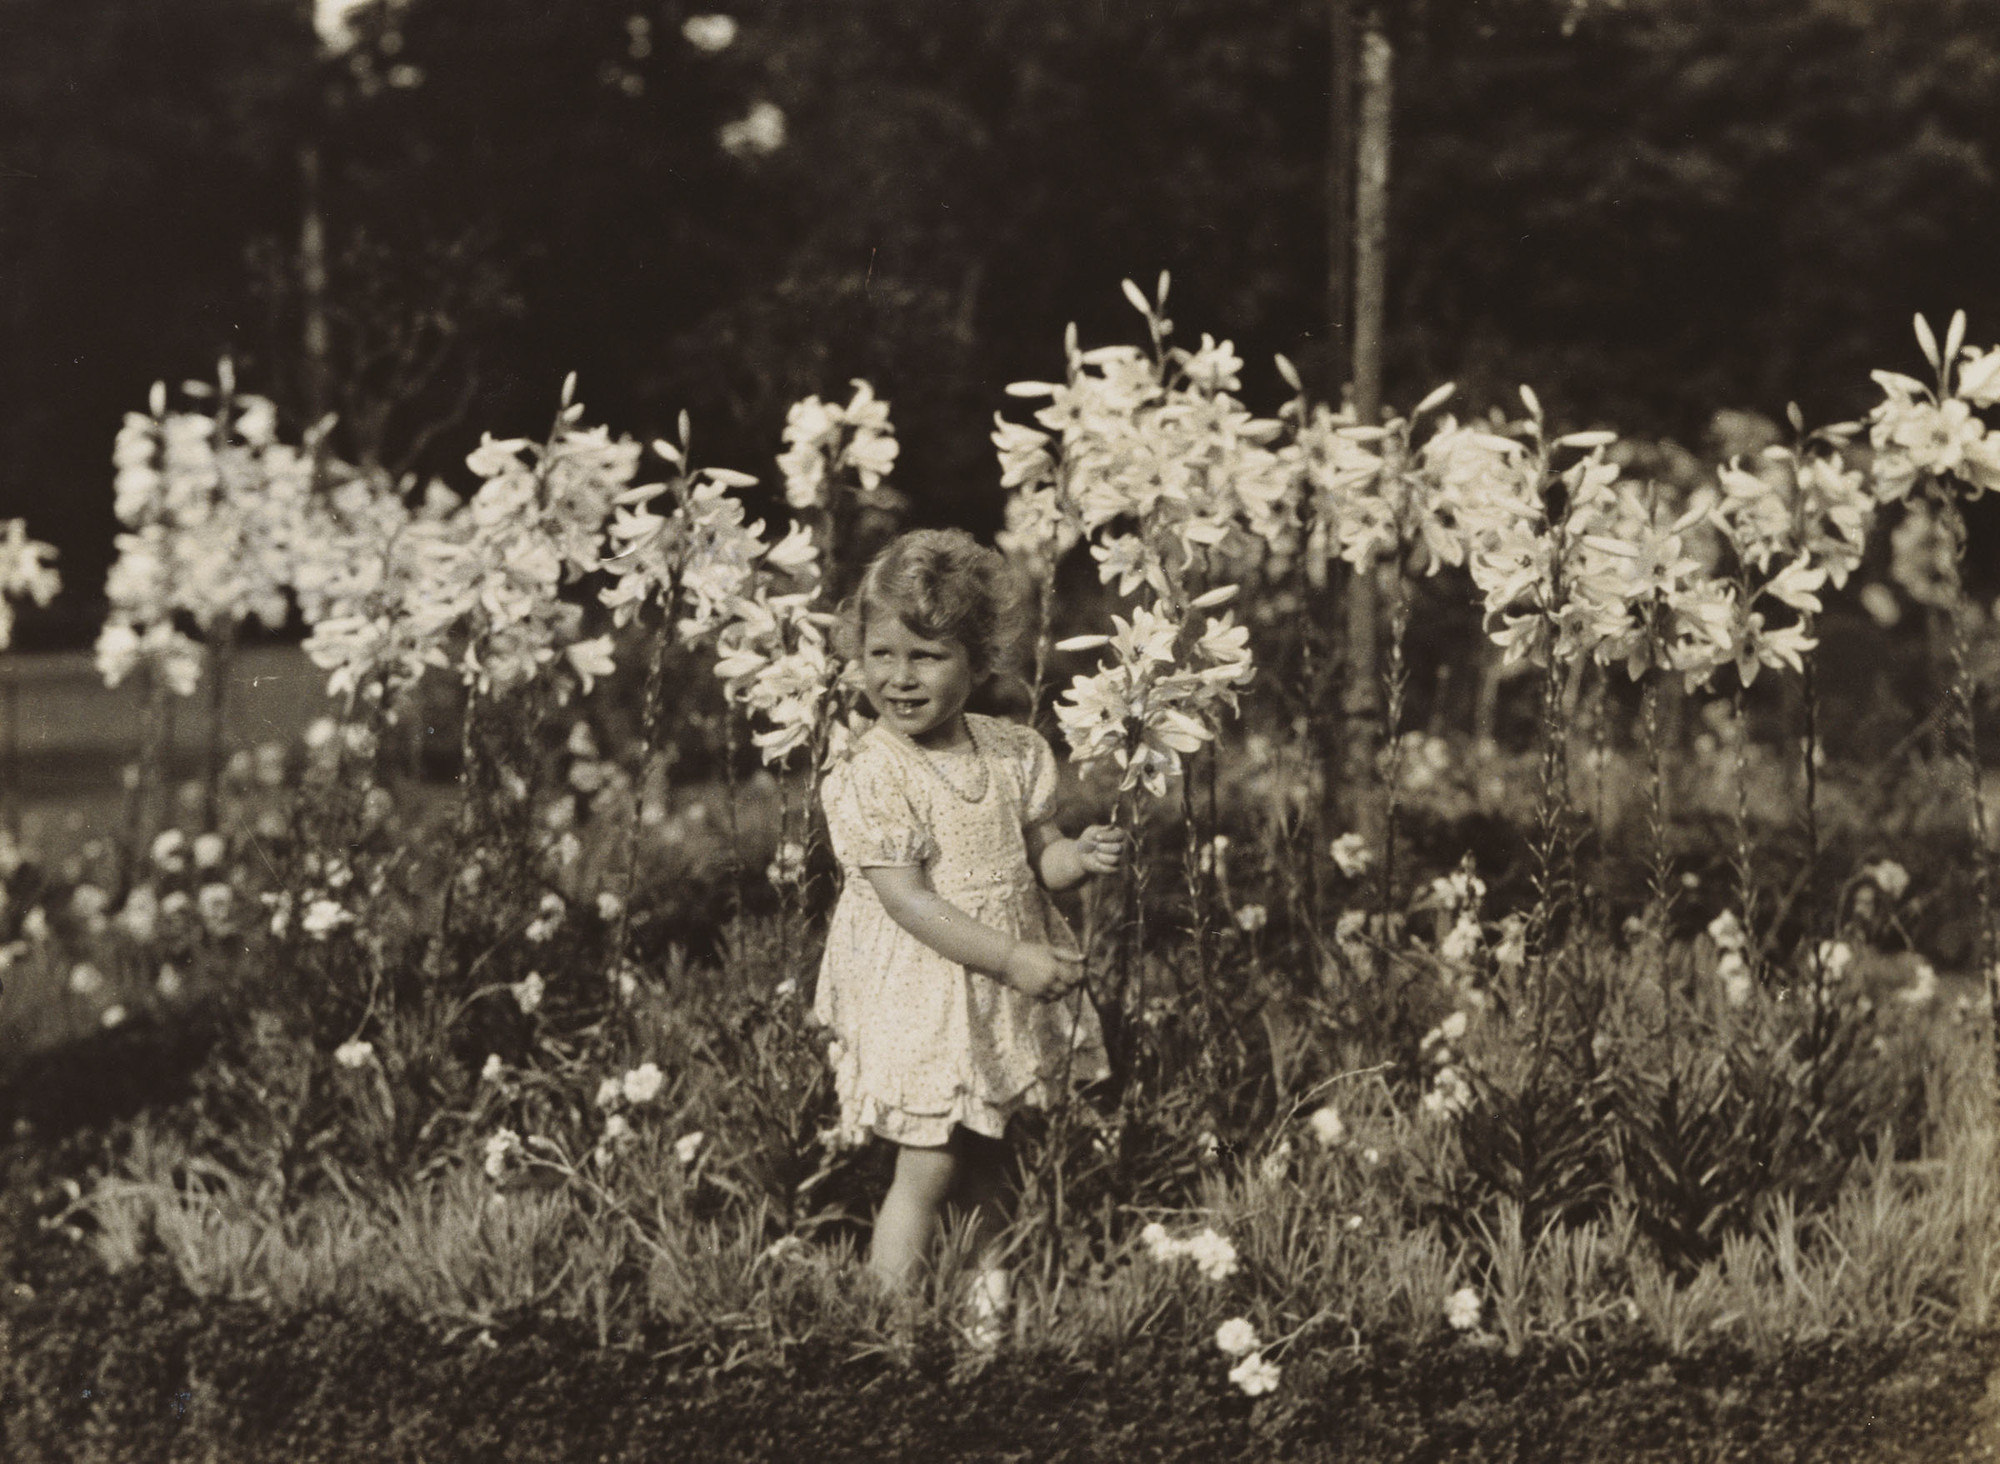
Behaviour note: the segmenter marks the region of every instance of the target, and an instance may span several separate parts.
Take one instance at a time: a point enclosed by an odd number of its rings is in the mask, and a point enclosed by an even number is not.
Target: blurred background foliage
[[[94,630],[112,529],[109,444],[154,379],[207,375],[222,352],[294,415],[338,409],[343,454],[454,479],[475,428],[537,433],[562,374],[575,368],[596,413],[643,437],[693,413],[697,458],[766,474],[787,403],[865,375],[894,405],[913,520],[993,528],[1001,502],[987,434],[1005,382],[1054,372],[1066,321],[1093,344],[1132,335],[1116,281],[1172,269],[1177,316],[1236,341],[1253,401],[1281,395],[1270,353],[1290,353],[1324,391],[1336,379],[1326,342],[1329,25],[1327,0],[738,0],[728,41],[675,0],[363,0],[328,45],[304,0],[0,0],[0,509],[61,546],[68,592],[22,628],[22,645],[80,644]],[[1994,164],[2000,145],[2000,7],[1967,0],[1410,0],[1388,8],[1397,49],[1387,382],[1392,402],[1455,378],[1473,408],[1533,381],[1558,422],[1672,437],[1698,449],[1718,407],[1829,420],[1865,408],[1870,366],[1912,363],[1910,313],[1968,309],[1977,337],[2000,316]],[[323,225],[329,353],[317,387],[304,350],[303,220]]]

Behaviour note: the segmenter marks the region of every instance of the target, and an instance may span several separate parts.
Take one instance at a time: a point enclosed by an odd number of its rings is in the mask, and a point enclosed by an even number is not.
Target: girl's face
[[[886,724],[918,742],[944,742],[956,735],[956,721],[976,683],[969,653],[961,643],[951,639],[934,640],[917,635],[893,612],[868,616],[861,646],[864,691],[877,714]]]

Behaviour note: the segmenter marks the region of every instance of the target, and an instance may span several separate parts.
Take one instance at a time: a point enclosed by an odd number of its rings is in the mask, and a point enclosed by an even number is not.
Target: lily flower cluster
[[[1876,508],[1860,471],[1846,467],[1839,450],[1853,429],[1837,426],[1814,436],[1803,452],[1780,446],[1767,449],[1753,463],[1731,463],[1720,471],[1722,495],[1709,516],[1734,555],[1738,568],[1732,601],[1731,639],[1739,678],[1745,686],[1754,681],[1760,667],[1803,669],[1803,654],[1816,646],[1810,621],[1823,607],[1818,592],[1828,584],[1841,589],[1860,562]],[[1774,630],[1769,626],[1766,610],[1778,606],[1794,623]]]
[[[25,521],[15,519],[0,522],[0,650],[11,645],[15,619],[14,603],[25,598],[39,606],[46,606],[60,589],[60,578],[53,566],[57,551],[49,544],[28,538]]]
[[[165,384],[154,384],[145,414],[128,414],[115,443],[115,513],[124,529],[116,538],[117,557],[105,583],[110,610],[95,647],[98,670],[114,686],[143,663],[154,667],[174,694],[191,695],[200,682],[204,644],[251,618],[274,630],[285,621],[296,556],[309,538],[302,526],[315,475],[313,446],[295,447],[278,440],[276,408],[263,397],[236,394],[233,370],[226,359],[219,369],[219,388],[190,382],[189,396],[217,398],[214,414],[192,409],[169,411]],[[201,639],[181,628],[190,623]]]
[[[754,571],[743,578],[720,624],[716,670],[728,697],[753,721],[753,741],[766,765],[780,765],[803,748],[817,766],[841,759],[866,721],[853,706],[859,689],[832,643],[833,614],[820,607],[824,597],[823,560],[837,552],[836,513],[842,482],[852,483],[853,501],[865,508],[892,509],[897,501],[884,484],[899,451],[886,403],[875,397],[868,382],[856,379],[852,398],[844,408],[809,397],[790,408],[784,435],[787,450],[778,458],[789,506],[809,519],[796,521],[783,539],[766,547],[757,535]]]
[[[899,450],[887,403],[875,397],[870,383],[856,378],[852,398],[843,406],[823,402],[814,394],[790,407],[782,437],[786,448],[777,461],[785,481],[787,504],[796,511],[830,508],[838,475],[844,471],[856,476],[861,501],[868,505],[883,494],[883,482],[892,470]]]
[[[421,586],[427,619],[462,646],[456,667],[462,681],[483,696],[523,685],[560,656],[587,693],[597,678],[613,671],[610,636],[581,637],[583,607],[561,598],[561,588],[599,569],[605,528],[616,501],[635,475],[642,451],[638,443],[580,425],[584,407],[573,401],[575,375],[566,380],[557,420],[546,442],[485,437],[466,463],[483,481],[463,506],[463,537],[427,562],[433,572]]]
[[[995,418],[1003,484],[1014,490],[1000,544],[1048,588],[1058,559],[1078,542],[1087,542],[1101,581],[1125,597],[1145,595],[1129,617],[1114,616],[1114,634],[1073,637],[1056,647],[1067,652],[1111,648],[1115,660],[1073,680],[1056,709],[1074,761],[1117,765],[1121,790],[1163,797],[1186,756],[1210,741],[1255,674],[1247,626],[1207,614],[1234,599],[1241,585],[1227,582],[1199,592],[1197,583],[1250,567],[1282,533],[1289,479],[1285,465],[1269,445],[1283,430],[1277,421],[1257,419],[1235,398],[1242,362],[1229,343],[1206,336],[1196,351],[1165,345],[1173,327],[1163,314],[1170,281],[1163,273],[1156,302],[1125,281],[1126,296],[1147,321],[1154,353],[1123,345],[1081,351],[1073,326],[1066,336],[1067,378],[1063,383],[1020,382],[1006,388],[1011,396],[1049,401],[1034,416],[1042,431]]]
[[[1990,431],[1979,413],[2000,403],[2000,346],[1982,351],[1964,344],[1966,320],[1962,310],[1953,315],[1942,349],[1922,315],[1914,321],[1919,346],[1937,374],[1935,388],[1898,373],[1879,371],[1871,374],[1885,395],[1867,419],[1873,449],[1872,490],[1881,503],[1906,503],[1905,516],[1892,535],[1892,577],[1919,603],[1948,609],[1959,599],[1958,536],[1947,528],[1948,507],[1960,496],[1973,501],[2000,482],[2000,432]]]
[[[749,583],[759,561],[776,551],[782,560],[796,553],[796,544],[789,538],[778,551],[765,543],[763,522],[746,522],[745,506],[728,491],[755,485],[754,476],[720,468],[688,469],[687,420],[683,413],[680,445],[663,439],[653,442],[652,451],[675,470],[669,481],[632,488],[617,495],[608,529],[606,565],[614,579],[598,596],[619,626],[630,624],[647,602],[657,603],[670,619],[679,614],[676,631],[683,643],[693,644],[717,628]],[[666,512],[658,511],[664,497]]]
[[[1166,346],[1173,324],[1163,315],[1170,281],[1162,274],[1156,303],[1126,280],[1125,295],[1149,325],[1153,354],[1127,344],[1080,350],[1073,325],[1066,335],[1067,378],[1063,383],[1017,382],[1006,388],[1013,398],[1048,400],[1034,415],[1040,431],[997,418],[993,441],[999,453],[1003,485],[1013,490],[1002,547],[1032,568],[1047,567],[1077,539],[1088,539],[1101,581],[1129,597],[1143,584],[1161,599],[1179,596],[1182,577],[1197,563],[1215,572],[1251,563],[1260,543],[1280,535],[1290,474],[1270,445],[1283,431],[1279,421],[1256,418],[1235,396],[1243,363],[1230,344],[1205,335],[1198,350]]]
[[[1073,637],[1057,645],[1067,652],[1109,648],[1115,658],[1096,672],[1078,676],[1065,691],[1055,710],[1075,761],[1089,763],[1108,759],[1121,771],[1120,792],[1140,788],[1154,798],[1164,797],[1170,779],[1180,774],[1183,758],[1214,738],[1223,708],[1235,712],[1239,693],[1254,677],[1248,627],[1235,624],[1233,614],[1206,618],[1197,631],[1193,613],[1215,608],[1237,593],[1232,585],[1195,597],[1184,620],[1140,604],[1129,618],[1113,616],[1114,634]]]
[[[2000,346],[1984,351],[1964,345],[1966,322],[1964,311],[1954,313],[1942,350],[1925,318],[1917,316],[1914,323],[1919,345],[1939,377],[1935,389],[1908,376],[1886,371],[1872,372],[1872,379],[1883,389],[1884,399],[1868,417],[1871,443],[1876,451],[1872,472],[1876,491],[1884,501],[1902,501],[1918,486],[1955,478],[1972,499],[2000,484],[2000,433],[1991,433],[1976,412],[2000,404]]]

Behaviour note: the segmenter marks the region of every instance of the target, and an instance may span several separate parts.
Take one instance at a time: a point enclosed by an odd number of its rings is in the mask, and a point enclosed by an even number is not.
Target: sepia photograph
[[[1457,1464],[1963,1464],[2000,1460],[2000,633],[2000,136],[2000,6],[1989,0],[0,0],[0,1459],[10,1464]]]

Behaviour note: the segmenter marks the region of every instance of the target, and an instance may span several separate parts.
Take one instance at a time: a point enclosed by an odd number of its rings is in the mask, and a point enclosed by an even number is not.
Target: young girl
[[[894,1178],[877,1217],[868,1265],[897,1292],[910,1287],[947,1203],[967,1206],[985,1238],[999,1222],[1006,1124],[1016,1109],[1050,1104],[1067,1080],[1089,1081],[1108,1073],[1099,1018],[1080,987],[1083,963],[1070,928],[1044,895],[1121,867],[1124,832],[1098,825],[1069,840],[1052,822],[1058,777],[1052,750],[1031,728],[964,711],[968,697],[1008,659],[1026,619],[1025,598],[1003,558],[959,530],[903,534],[873,560],[843,612],[844,635],[877,720],[825,782],[822,802],[845,884],[829,928],[815,1008],[835,1036],[832,1052],[844,1132],[873,1132],[898,1145]],[[993,1271],[981,1283],[989,1310],[1000,1303]]]

